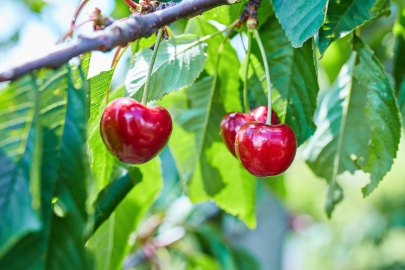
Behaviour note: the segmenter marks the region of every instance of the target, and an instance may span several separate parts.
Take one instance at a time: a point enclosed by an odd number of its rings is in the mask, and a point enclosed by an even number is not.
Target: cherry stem
[[[258,31],[257,29],[254,29],[254,34],[260,49],[262,56],[264,64],[265,69],[267,86],[268,98],[268,110],[266,122],[267,125],[271,125],[272,105],[271,85],[269,68],[266,55],[265,50]]]
[[[111,68],[113,68],[116,62],[118,56],[122,47],[120,46],[119,45],[114,55],[113,60],[111,66]]]
[[[171,29],[167,26],[165,26],[166,29],[169,35],[169,36],[173,37],[174,35],[174,34]]]
[[[248,74],[250,61],[250,57],[252,44],[252,35],[250,30],[248,33],[248,48],[246,56],[246,62],[244,86],[243,93],[244,101],[244,105],[245,113],[249,113],[250,111],[248,96]]]
[[[215,72],[213,75],[213,81],[209,100],[208,109],[207,113],[206,114],[204,122],[204,126],[202,136],[201,143],[199,147],[198,153],[198,157],[201,157],[203,152],[203,146],[205,139],[208,123],[213,101],[216,88],[217,81],[218,75],[218,70],[220,61],[220,57],[227,40],[235,27],[239,23],[239,19],[238,19],[228,27],[225,29],[229,29],[229,31],[220,45],[218,49],[217,62],[216,60]],[[216,32],[215,35],[217,34]]]
[[[86,5],[89,0],[82,0],[79,4],[77,8],[76,9],[71,22],[71,26],[72,28],[75,24],[78,16],[83,7]]]
[[[135,10],[138,10],[139,9],[139,5],[136,3],[130,0],[123,0],[128,6]]]
[[[113,64],[111,68],[114,69],[113,72],[114,72],[116,67],[119,61],[127,49],[130,45],[132,43],[129,43],[122,51],[119,55],[119,53],[121,49],[121,46],[118,47],[117,51],[114,56]],[[106,92],[106,104],[110,103],[109,102],[109,98],[110,86]],[[111,85],[111,80],[110,83]]]
[[[72,35],[74,30],[83,25],[86,23],[93,21],[94,20],[88,19],[90,20],[87,20],[83,22],[78,25],[72,25],[70,29],[57,41],[56,45],[60,43],[66,39],[67,37]]]
[[[163,32],[163,28],[162,28],[158,30],[157,38],[155,44],[154,50],[152,56],[148,71],[147,77],[145,83],[144,91],[141,104],[146,105],[148,93],[149,91],[150,78],[152,73],[153,67],[156,57],[159,47],[162,38]]]

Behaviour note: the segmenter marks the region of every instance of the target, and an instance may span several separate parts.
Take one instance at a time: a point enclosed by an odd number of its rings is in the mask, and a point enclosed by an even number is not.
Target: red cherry
[[[135,100],[130,98],[118,98],[107,105],[103,113],[100,124],[100,129],[102,138],[108,150],[115,156],[123,162],[135,164],[142,164],[152,159],[165,147],[172,132],[172,120],[170,115],[167,110],[162,107],[147,107]]]
[[[267,106],[260,106],[252,110],[250,114],[254,117],[255,121],[260,122],[265,124],[266,123],[268,108]],[[280,124],[280,121],[275,111],[273,109],[272,112],[271,119],[271,123],[272,125],[276,125]]]
[[[237,156],[244,167],[246,169],[252,174],[258,177],[265,177],[278,175],[284,172],[290,166],[294,159],[297,148],[297,143],[295,135],[292,129],[288,125],[283,124],[272,126],[256,122],[250,122],[243,125],[237,133],[235,145]]]
[[[231,112],[233,113],[227,113],[222,119],[220,126],[220,132],[222,139],[231,153],[236,157],[235,148],[235,137],[241,126],[248,122],[253,121],[254,121],[254,118],[248,114],[236,112]]]

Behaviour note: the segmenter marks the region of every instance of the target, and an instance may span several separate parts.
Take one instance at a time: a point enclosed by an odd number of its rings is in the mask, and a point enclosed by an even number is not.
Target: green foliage
[[[95,182],[92,194],[92,200],[94,200],[97,195],[111,180],[115,159],[108,151],[102,140],[100,133],[100,123],[102,112],[105,108],[105,102],[102,102],[99,110],[97,119],[91,130],[88,135],[88,144],[90,152],[90,162],[91,170],[93,174]],[[110,101],[123,96],[125,90],[123,87],[113,92],[110,96]]]
[[[325,10],[327,7],[327,0],[289,0],[285,1],[281,0],[272,0],[274,10],[277,17],[293,47],[301,47],[305,41],[315,34],[322,25],[323,25],[325,16]]]
[[[84,235],[88,224],[88,214],[86,210],[90,172],[88,168],[88,162],[86,140],[87,142],[86,92],[86,88],[84,84],[79,90],[74,87],[71,71],[68,68],[67,89],[67,100],[66,113],[63,133],[61,140],[58,167],[55,174],[54,196],[57,200],[54,205],[54,211],[51,221],[52,226],[49,233],[49,252],[47,266],[51,269],[87,269],[91,268],[91,262],[82,244]],[[65,258],[75,258],[74,260],[70,259],[68,265]],[[63,239],[71,239],[72,243],[67,242]]]
[[[162,105],[172,102],[172,115],[175,121],[172,137],[169,143],[170,148],[176,161],[176,165],[183,183],[187,185],[190,199],[195,202],[200,202],[212,198],[216,204],[226,211],[234,215],[238,215],[250,228],[255,226],[254,206],[255,202],[255,177],[251,176],[230,153],[222,142],[219,132],[220,121],[226,112],[225,107],[219,102],[223,99],[217,85],[213,86],[213,77],[205,77],[186,90],[185,94],[172,97],[166,101]],[[179,108],[180,103],[184,105]]]
[[[91,260],[83,246],[83,237],[88,225],[88,214],[86,210],[88,181],[89,175],[85,145],[86,141],[86,93],[84,85],[76,90],[74,86],[74,79],[70,68],[65,66],[54,72],[47,72],[37,79],[38,87],[40,94],[39,122],[42,128],[41,141],[38,145],[43,146],[40,174],[40,198],[42,227],[40,231],[28,234],[1,259],[0,264],[10,269],[91,269]],[[24,92],[30,88],[20,86],[15,93]],[[15,260],[16,256],[23,253],[25,260]],[[20,198],[29,197],[29,193],[25,194],[19,193]]]
[[[365,196],[369,195],[375,188],[392,166],[398,147],[400,135],[400,126],[398,112],[393,91],[388,78],[378,60],[373,53],[358,37],[353,37],[354,48],[357,53],[342,70],[337,81],[331,89],[322,96],[319,108],[316,115],[317,130],[315,134],[310,140],[304,152],[304,157],[311,168],[317,175],[326,178],[330,184],[326,208],[328,216],[330,216],[336,204],[342,200],[342,190],[336,181],[336,177],[345,171],[353,173],[360,168],[371,174],[371,183],[364,188],[363,192]]]
[[[99,74],[89,79],[90,83],[90,110],[88,124],[90,128],[92,124],[96,120],[99,112],[100,107],[108,91],[110,91],[110,86],[112,78],[115,68],[114,68],[107,71],[103,71]]]
[[[342,69],[337,80],[331,88],[320,99],[318,110],[315,117],[315,121],[317,125],[317,129],[315,133],[311,138],[305,148],[303,155],[311,169],[319,176],[325,178],[329,184],[329,191],[326,206],[327,215],[330,217],[335,205],[341,201],[343,197],[343,192],[336,179],[338,175],[346,171],[353,173],[358,169],[357,166],[367,164],[368,156],[369,152],[368,143],[371,137],[371,129],[366,120],[366,115],[365,111],[367,100],[367,88],[359,83],[353,76],[353,70],[355,63],[355,55],[349,61]]]
[[[226,212],[238,217],[251,229],[256,227],[256,197],[261,200],[263,183],[271,188],[281,200],[287,201],[292,212],[300,214],[307,204],[316,205],[312,200],[318,190],[302,175],[306,169],[301,167],[298,174],[290,171],[277,177],[258,179],[247,172],[240,163],[227,149],[220,136],[220,121],[227,112],[242,112],[241,81],[247,80],[249,105],[253,108],[267,103],[266,75],[270,75],[273,107],[282,122],[292,127],[302,148],[292,166],[299,166],[299,154],[315,175],[326,179],[329,189],[326,201],[326,214],[330,218],[337,204],[342,210],[351,191],[345,186],[354,173],[372,181],[352,184],[367,197],[391,169],[397,154],[401,131],[399,112],[405,116],[405,10],[401,11],[391,34],[392,17],[387,19],[385,30],[380,32],[380,18],[391,13],[389,0],[262,0],[258,13],[258,28],[271,74],[266,74],[262,56],[255,40],[252,45],[252,54],[243,60],[247,30],[246,24],[230,32],[218,30],[233,23],[239,16],[248,1],[244,0],[232,5],[223,5],[172,25],[173,31],[178,35],[162,41],[152,72],[148,105],[161,105],[169,110],[173,119],[173,132],[168,144],[175,163],[171,176],[163,169],[167,185],[163,196],[155,203],[163,187],[163,181],[160,157],[141,165],[132,165],[119,162],[106,148],[100,134],[100,119],[107,104],[116,98],[126,96],[141,100],[153,51],[149,49],[156,41],[155,35],[130,43],[132,54],[125,84],[114,91],[109,91],[115,67],[88,79],[91,52],[82,55],[80,68],[67,64],[56,70],[39,70],[11,82],[0,91],[0,269],[120,269],[124,268],[155,269],[159,263],[173,269],[261,269],[259,263],[247,252],[235,248],[223,235],[227,228]],[[355,225],[362,241],[381,241],[391,229],[405,227],[402,199],[393,203],[391,193],[375,207],[373,215],[382,220],[378,228]],[[119,19],[132,13],[123,1],[117,1],[113,16]],[[38,14],[46,3],[41,0],[23,0]],[[383,260],[381,269],[402,268],[403,261]],[[290,193],[296,183],[291,178],[303,178],[304,183],[297,189],[305,189],[305,193]],[[346,235],[349,226],[338,236],[352,245],[354,237]],[[180,194],[183,199],[181,207],[171,202]],[[215,208],[217,212],[208,214],[202,210],[205,206]],[[318,62],[315,45],[322,57],[328,48],[330,52]],[[401,2],[396,1],[392,11],[404,9]],[[300,215],[291,224],[300,231]],[[359,215],[363,225],[376,223]],[[170,206],[182,218],[171,217]],[[370,32],[376,35],[382,42],[369,39]],[[209,201],[214,202],[221,210],[210,204],[192,205]],[[250,62],[246,75],[245,64],[248,57]],[[328,82],[334,80],[340,69],[338,77],[330,88]],[[331,230],[333,225],[323,223]],[[240,221],[235,232],[243,225]],[[395,85],[391,86],[391,74]],[[162,156],[165,163],[168,154]]]
[[[263,42],[270,70],[270,75],[272,86],[272,92],[273,108],[278,115],[282,123],[288,124],[294,131],[296,135],[299,146],[310,137],[315,131],[315,126],[313,122],[313,118],[316,107],[316,100],[319,89],[313,49],[312,48],[312,40],[309,40],[303,44],[302,48],[293,48],[280,24],[277,21],[276,16],[271,16],[265,24],[260,30],[260,36]],[[263,69],[258,63],[261,59],[260,52],[255,42],[252,49],[256,58],[252,57],[248,80],[248,89],[252,88],[251,95],[251,103],[257,106],[267,104],[266,82]]]
[[[239,85],[240,84],[238,74],[235,72],[229,72],[229,70],[239,68],[240,64],[235,50],[227,40],[224,44],[224,47],[220,57],[220,65],[217,64],[218,58],[218,50],[220,45],[224,40],[224,35],[216,35],[206,41],[208,45],[206,65],[205,64],[204,69],[208,74],[212,75],[216,74],[220,84],[219,88],[222,96],[221,102],[223,102],[226,111],[241,111],[241,106],[238,93]],[[196,17],[198,18],[191,19],[187,25],[186,30],[187,33],[192,33],[201,37],[214,34],[218,32],[218,29],[204,19]]]
[[[399,15],[398,21],[394,27],[394,31],[396,35],[396,39],[394,59],[394,66],[393,75],[395,82],[395,91],[397,99],[397,103],[401,113],[402,117],[402,123],[405,127],[405,79],[404,81],[405,73],[405,65],[403,64],[403,60],[405,57],[405,8]]]
[[[244,9],[244,1],[241,1],[233,5],[226,5],[215,8],[203,13],[203,17],[207,20],[212,20],[216,21],[221,24],[225,25],[229,25],[233,23],[239,16]]]
[[[101,138],[98,124],[93,130],[88,138],[88,142],[91,154],[90,159],[91,169],[93,173],[95,181],[95,185],[93,194],[95,195],[110,182],[111,176],[113,169],[114,162],[114,158],[108,151]]]
[[[32,197],[30,193],[30,187],[33,182],[38,182],[40,164],[34,161],[39,156],[36,152],[38,139],[41,135],[38,129],[38,90],[33,76],[27,75],[11,84],[0,92],[0,184],[1,188],[0,195],[0,257],[27,233],[37,231],[41,228],[41,223],[35,211],[32,206]]]
[[[153,68],[151,77],[149,95],[146,99],[148,101],[153,101],[162,99],[163,95],[189,86],[199,75],[205,63],[205,54],[206,44],[198,40],[196,36],[192,35],[184,35],[172,38],[167,41],[162,41]],[[149,49],[143,49],[134,56],[131,67],[127,74],[125,85],[126,85],[126,96],[130,96],[140,101],[142,97],[149,66],[153,51]]]
[[[40,13],[42,9],[46,4],[47,3],[42,0],[23,0],[31,10],[37,13]]]
[[[162,178],[160,168],[160,163],[159,159],[155,159],[138,167],[142,174],[142,182],[138,184],[127,194],[123,200],[117,207],[107,221],[101,225],[90,239],[87,247],[95,255],[96,269],[122,269],[123,258],[130,253],[132,244],[128,240],[132,232],[136,231],[140,221],[146,214],[153,203],[157,198],[162,187]],[[133,181],[137,180],[133,178]]]
[[[360,62],[354,69],[353,75],[363,84],[368,88],[368,100],[366,108],[366,117],[372,129],[370,152],[368,162],[364,167],[364,171],[371,173],[371,183],[363,189],[363,193],[366,197],[376,188],[386,173],[390,170],[398,148],[399,140],[401,136],[399,114],[394,93],[390,81],[381,64],[369,47],[362,42],[356,35],[353,39],[354,46],[354,50],[359,54]]]
[[[317,43],[321,55],[323,55],[331,43],[337,39],[340,38],[373,19],[376,19],[382,16],[386,16],[390,14],[390,10],[383,4],[379,9],[375,0],[333,0],[329,1],[328,10],[326,17],[326,23],[320,28]]]
[[[229,243],[226,240],[216,228],[210,224],[204,224],[195,232],[201,240],[204,246],[204,249],[211,255],[218,260],[222,269],[248,270],[255,269],[260,269],[259,264],[253,256],[244,250],[231,247]]]

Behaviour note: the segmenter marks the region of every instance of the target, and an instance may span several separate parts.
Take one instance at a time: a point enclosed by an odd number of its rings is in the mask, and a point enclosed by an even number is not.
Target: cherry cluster
[[[239,159],[244,168],[257,177],[262,177],[275,176],[281,174],[292,164],[296,153],[297,143],[295,135],[291,127],[285,124],[280,124],[280,120],[274,110],[272,110],[271,117],[271,125],[267,125],[266,122],[268,111],[268,107],[264,106],[259,106],[249,114],[236,112],[226,114],[223,118],[220,126],[221,136],[227,147],[232,154]]]
[[[222,138],[229,150],[251,174],[260,177],[274,176],[282,173],[290,166],[294,159],[297,147],[296,137],[292,129],[287,124],[281,124],[277,115],[272,109],[271,120],[271,125],[265,125],[268,111],[267,106],[260,106],[248,114],[236,112],[226,114],[221,121],[220,129]],[[161,106],[148,107],[131,98],[119,98],[109,103],[103,113],[100,124],[101,136],[109,152],[123,162],[134,164],[142,164],[152,159],[161,152],[169,140],[172,130],[172,120],[168,111]]]

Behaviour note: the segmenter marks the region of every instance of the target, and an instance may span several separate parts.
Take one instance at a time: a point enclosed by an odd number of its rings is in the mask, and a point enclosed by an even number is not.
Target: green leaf
[[[260,178],[257,180],[262,182],[260,183],[267,185],[273,193],[277,195],[278,197],[282,199],[286,199],[288,194],[287,193],[284,176],[284,174],[281,174],[281,175],[271,177],[261,178]]]
[[[221,265],[221,269],[238,269],[237,264],[232,254],[231,247],[230,249],[229,244],[224,238],[222,233],[216,228],[210,224],[205,223],[200,225],[197,229],[196,233],[200,239],[203,239],[202,243],[205,244],[203,248],[207,253],[217,259]]]
[[[100,133],[100,129],[98,125],[93,129],[90,135],[88,141],[89,148],[91,153],[90,158],[91,170],[93,174],[95,182],[95,189],[93,192],[93,196],[98,194],[110,181],[114,163],[114,158],[108,151],[104,143],[101,138]]]
[[[315,34],[324,23],[326,6],[328,1],[326,0],[272,0],[274,10],[277,17],[293,46],[294,47],[301,47],[305,41]]]
[[[40,13],[42,9],[46,4],[47,3],[42,0],[23,0],[31,10],[37,13]]]
[[[102,103],[107,93],[110,89],[111,82],[115,69],[115,68],[109,69],[111,70],[101,72],[97,75],[89,79],[90,83],[90,103],[89,114],[88,127],[91,127],[96,120],[99,113],[100,106],[102,106]]]
[[[139,39],[131,44],[131,48],[132,56],[138,52],[143,49],[150,48],[156,41],[156,35],[152,35],[147,38],[143,38]],[[131,57],[131,65],[133,62],[133,57]]]
[[[223,143],[219,134],[220,122],[226,111],[222,102],[223,98],[218,86],[213,88],[213,77],[205,77],[194,84],[183,93],[167,97],[175,101],[171,111],[175,122],[171,139],[169,145],[182,181],[188,187],[190,199],[194,202],[200,202],[213,199],[219,207],[243,220],[250,228],[254,228],[256,224],[254,211],[255,197],[255,178],[246,171],[237,160],[227,149]],[[180,108],[175,105],[184,104]],[[233,89],[234,94],[238,89]],[[190,104],[185,108],[185,104]]]
[[[244,1],[239,1],[241,2],[231,5],[225,5],[209,10],[208,11],[203,13],[203,17],[207,20],[213,20],[218,22],[219,23],[227,26],[231,24],[237,19],[238,19],[240,15],[244,9]]]
[[[86,210],[89,180],[90,174],[88,162],[86,140],[87,117],[86,116],[86,89],[85,85],[78,89],[74,87],[71,71],[68,67],[67,80],[67,100],[66,113],[63,134],[61,138],[60,150],[57,169],[55,175],[55,180],[54,197],[58,198],[53,207],[54,213],[52,214],[51,227],[49,238],[49,253],[47,259],[47,268],[54,269],[92,269],[90,257],[85,250],[83,243],[85,233],[88,222],[89,216]]]
[[[226,111],[241,111],[242,109],[237,91],[239,91],[239,75],[235,72],[228,72],[231,70],[239,69],[240,63],[235,51],[228,39],[225,43],[223,51],[221,55],[221,61],[216,71],[218,55],[218,50],[220,45],[224,40],[224,35],[216,35],[207,40],[208,47],[206,64],[204,68],[210,75],[214,75],[217,71],[221,87],[219,87],[224,105]],[[194,34],[200,37],[202,37],[216,33],[218,29],[201,17],[195,17],[188,22],[185,32]]]
[[[212,270],[219,270],[221,269],[219,263],[212,257],[203,253],[199,253],[188,256],[186,270],[209,269]]]
[[[67,90],[67,70],[64,65],[60,70],[54,72],[50,71],[43,74],[43,77],[37,80],[40,84],[40,123],[42,126],[43,146],[41,173],[41,202],[42,226],[41,231],[27,235],[22,241],[18,242],[8,254],[0,260],[0,265],[6,265],[10,269],[45,269],[49,234],[52,211],[52,202],[55,183],[55,176],[58,165],[58,160],[60,149],[61,137],[63,133],[64,124],[64,120],[66,112]],[[20,254],[24,254],[24,260],[16,260]]]
[[[30,187],[33,181],[39,182],[39,163],[35,162],[36,154],[40,132],[38,128],[38,90],[34,79],[31,75],[27,75],[11,83],[4,89],[0,91],[0,207],[0,257],[8,250],[21,238],[28,233],[38,231],[42,225],[32,206],[32,197],[30,193]]]
[[[274,14],[274,11],[273,6],[271,2],[271,0],[262,0],[259,8],[257,12],[258,25],[258,29],[263,26],[270,17],[270,16]]]
[[[322,56],[333,41],[346,35],[355,29],[367,23],[373,19],[377,19],[382,16],[386,16],[390,14],[390,12],[384,4],[379,8],[377,7],[373,9],[374,6],[381,3],[372,0],[330,0],[329,2],[327,15],[325,24],[321,28],[316,42]]]
[[[201,72],[205,64],[206,52],[206,43],[198,41],[198,38],[194,35],[182,35],[170,38],[168,41],[163,40],[160,45],[153,68],[151,76],[149,95],[146,101],[160,100],[166,94],[186,87],[192,84]],[[126,78],[125,84],[126,88],[126,96],[130,96],[140,101],[142,97],[149,66],[153,51],[149,49],[144,49],[133,56],[132,64]]]
[[[405,14],[404,9],[399,15],[398,22],[394,26],[393,31],[396,35],[396,42],[394,52],[393,66],[394,65],[393,75],[395,83],[395,91],[397,99],[397,103],[401,113],[402,117],[402,123],[405,128],[405,79],[404,81],[405,75],[405,66],[403,63],[403,59],[405,59]]]
[[[134,186],[139,183],[142,179],[142,174],[137,167],[131,167],[131,172],[125,172],[120,168],[121,175],[120,175],[100,192],[95,203],[94,224],[93,230],[96,231],[99,226],[107,219],[109,218],[112,213]]]
[[[314,113],[316,109],[317,95],[319,91],[319,87],[317,79],[317,72],[315,64],[314,53],[312,48],[313,40],[309,40],[303,44],[302,48],[293,48],[287,38],[283,29],[273,15],[260,30],[260,36],[263,42],[269,67],[272,86],[272,97],[273,107],[282,122],[290,126],[294,131],[297,138],[298,145],[300,145],[314,133],[315,127],[313,120]],[[252,62],[257,68],[255,72],[262,85],[266,85],[265,78],[260,70],[258,65]],[[257,91],[254,95],[261,99],[250,101],[260,106],[265,99]],[[252,50],[256,56],[261,61],[260,51],[256,43],[253,43]],[[256,87],[260,86],[256,82]]]
[[[83,73],[83,77],[84,77],[86,81],[88,77],[89,66],[90,68],[91,53],[87,53],[82,56],[81,64],[81,68]]]
[[[92,200],[93,202],[97,195],[111,180],[111,176],[113,171],[114,162],[115,158],[110,154],[105,145],[101,137],[100,132],[100,125],[99,125],[102,115],[102,113],[106,106],[105,102],[101,102],[97,116],[92,127],[92,131],[88,135],[88,141],[90,156],[90,162],[91,170],[93,174],[95,182],[95,186],[92,195]],[[121,88],[114,91],[110,94],[109,102],[115,99],[123,96],[125,91],[125,87],[121,87]]]
[[[384,10],[388,9],[390,6],[390,0],[376,0],[375,3],[371,9],[371,12],[374,13],[378,13],[383,11]],[[387,16],[391,13],[390,12],[386,14],[388,15]]]
[[[40,105],[40,123],[43,128],[43,146],[41,176],[41,210],[43,225],[40,232],[29,234],[21,241],[0,261],[0,265],[5,266],[10,269],[92,269],[90,258],[84,248],[84,233],[87,225],[88,215],[86,209],[87,186],[88,171],[85,141],[86,128],[85,85],[76,90],[73,83],[75,79],[70,68],[66,65],[56,71],[47,71],[44,76],[38,79],[41,100]],[[24,255],[24,260],[19,259]]]
[[[118,206],[108,220],[104,222],[91,238],[88,243],[88,249],[92,251],[95,255],[96,261],[96,269],[122,269],[122,265],[124,257],[129,254],[131,245],[128,240],[131,233],[136,231],[137,227],[144,216],[146,215],[153,203],[157,198],[163,186],[159,159],[157,157],[144,165],[136,166],[141,170],[142,176],[142,182],[138,184],[128,193],[124,199]]]
[[[234,248],[230,251],[232,251],[232,255],[238,268],[238,270],[245,270],[260,269],[260,265],[256,258],[251,254],[247,251],[241,248]]]
[[[400,126],[399,114],[393,90],[388,77],[385,72],[384,69],[372,50],[366,45],[356,36],[353,37],[354,50],[359,54],[360,63],[354,69],[354,77],[368,88],[368,100],[366,108],[366,116],[372,130],[370,152],[368,162],[364,167],[364,171],[371,174],[371,183],[363,189],[363,193],[366,197],[376,188],[386,173],[390,170],[397,151],[400,138]]]
[[[369,152],[369,147],[368,143],[371,137],[371,129],[366,119],[367,88],[359,83],[353,76],[353,69],[355,62],[355,55],[349,61],[342,69],[337,80],[331,88],[321,97],[315,120],[318,128],[315,133],[310,139],[303,152],[303,157],[315,174],[326,179],[329,184],[329,192],[325,209],[329,218],[334,208],[343,198],[343,192],[336,179],[338,175],[346,171],[353,173],[358,169],[358,164],[363,166],[367,163]]]
[[[243,0],[235,4],[229,5],[225,5],[215,8],[203,13],[202,16],[207,20],[213,20],[219,23],[227,26],[233,23],[237,19],[238,19],[241,14],[245,8],[245,4],[249,1]],[[274,12],[272,7],[271,0],[261,0],[260,7],[257,12],[257,18],[259,23],[258,27],[260,28],[261,25],[264,24],[269,17]]]
[[[106,72],[102,72],[97,76],[90,78],[91,91],[90,112],[90,116],[92,124],[90,124],[90,118],[88,124],[89,128],[88,137],[88,144],[90,151],[90,162],[91,170],[93,174],[95,182],[95,186],[91,196],[93,201],[95,197],[110,181],[110,177],[113,169],[114,162],[114,158],[108,151],[101,138],[99,124],[104,110],[106,106],[105,101],[107,91],[109,91],[111,80],[114,72],[114,68]],[[98,97],[96,92],[100,92]],[[97,85],[102,85],[99,87],[95,86]],[[104,78],[102,74],[105,74]]]

